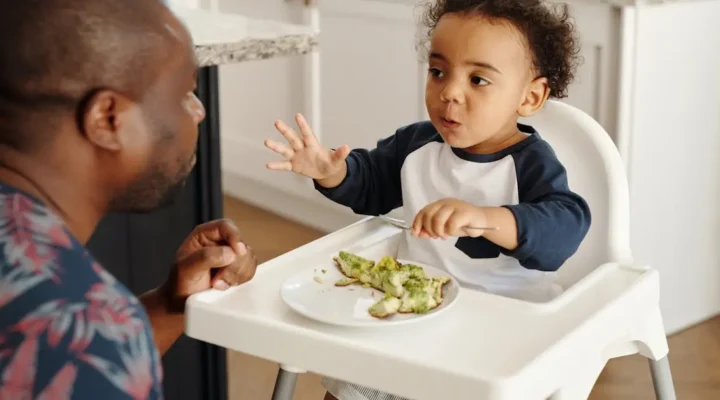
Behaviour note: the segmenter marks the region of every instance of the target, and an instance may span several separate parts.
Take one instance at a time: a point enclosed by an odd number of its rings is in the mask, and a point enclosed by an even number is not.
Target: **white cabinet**
[[[720,15],[720,0],[709,0],[638,8],[634,20],[634,60],[628,112],[627,145],[624,152],[630,180],[632,245],[636,257],[659,270],[661,282],[661,306],[667,330],[675,331],[720,313],[720,187],[720,50],[720,25],[717,20]]]
[[[620,13],[618,9],[607,4],[575,1],[570,3],[570,11],[575,20],[576,25],[581,44],[581,56],[583,60],[577,71],[575,80],[569,89],[569,97],[563,101],[586,112],[599,122],[614,139],[615,137],[617,113],[616,109],[618,90],[617,84],[619,52]]]
[[[389,136],[400,126],[422,119],[424,115],[424,69],[419,62],[414,46],[416,25],[413,20],[412,9],[398,1],[375,1],[347,0],[343,1],[320,1],[317,6],[320,13],[321,29],[320,50],[322,82],[322,141],[329,146],[347,144],[352,147],[373,147],[379,138]]]

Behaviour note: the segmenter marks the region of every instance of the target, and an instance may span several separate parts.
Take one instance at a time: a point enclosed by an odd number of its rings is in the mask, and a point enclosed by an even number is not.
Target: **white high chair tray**
[[[279,294],[282,284],[300,271],[324,263],[341,249],[374,259],[395,254],[398,242],[404,232],[376,218],[368,218],[262,264],[253,280],[223,292],[211,290],[192,296],[187,303],[186,335],[196,339],[279,363],[286,366],[368,386],[394,394],[419,400],[480,398],[487,399],[545,399],[574,376],[585,363],[598,357],[596,349],[634,339],[627,327],[645,317],[628,311],[626,306],[631,302],[635,309],[655,309],[658,302],[658,276],[655,270],[632,269],[613,264],[604,265],[549,303],[535,304],[464,289],[452,308],[427,319],[381,329],[334,326],[304,317],[286,305]]]
[[[383,293],[372,288],[366,288],[359,284],[340,287],[335,286],[335,282],[345,277],[329,257],[328,260],[314,266],[305,268],[288,278],[282,285],[280,291],[281,298],[289,307],[308,318],[334,325],[343,326],[366,327],[380,327],[411,323],[428,319],[450,309],[456,302],[458,298],[460,287],[454,279],[443,286],[443,302],[436,308],[425,314],[395,314],[382,319],[373,317],[368,310],[372,305],[382,299]],[[450,276],[449,274],[439,269],[418,262],[407,260],[397,260],[402,264],[414,264],[422,267],[428,277]]]

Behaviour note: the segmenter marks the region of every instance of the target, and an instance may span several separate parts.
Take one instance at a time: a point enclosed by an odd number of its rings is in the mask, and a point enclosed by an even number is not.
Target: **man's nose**
[[[200,100],[199,100],[195,94],[193,96],[191,108],[193,115],[196,124],[198,124],[204,120],[206,116],[206,111],[204,106]]]

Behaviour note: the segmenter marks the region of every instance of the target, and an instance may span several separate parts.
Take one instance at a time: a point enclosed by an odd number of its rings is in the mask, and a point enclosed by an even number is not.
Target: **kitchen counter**
[[[195,43],[197,59],[202,67],[265,59],[282,56],[307,54],[314,50],[318,43],[318,33],[307,26],[289,24],[268,20],[251,19],[240,15],[215,12],[202,9],[188,8],[175,6],[171,9],[186,25],[190,31]]]

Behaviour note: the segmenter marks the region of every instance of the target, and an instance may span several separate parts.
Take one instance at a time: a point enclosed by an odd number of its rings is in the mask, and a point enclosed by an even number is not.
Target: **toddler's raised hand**
[[[283,136],[287,140],[287,145],[270,139],[265,140],[266,147],[283,156],[286,160],[267,163],[267,168],[272,170],[291,171],[319,181],[326,180],[336,181],[339,174],[341,182],[346,173],[345,160],[350,152],[349,146],[345,145],[334,151],[324,147],[319,142],[304,118],[301,114],[297,114],[295,119],[302,135],[299,135],[282,121],[277,121],[274,126]]]

